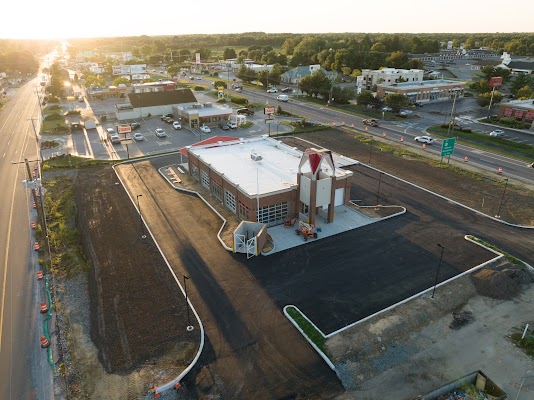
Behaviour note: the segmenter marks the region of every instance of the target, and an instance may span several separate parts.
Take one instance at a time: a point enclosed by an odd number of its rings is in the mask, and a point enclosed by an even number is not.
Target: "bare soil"
[[[111,167],[79,169],[76,177],[75,186],[77,214],[76,223],[91,270],[89,274],[82,273],[74,277],[58,280],[60,308],[63,315],[62,329],[69,342],[69,353],[64,359],[71,398],[98,399],[106,398],[127,399],[138,398],[154,387],[176,377],[189,363],[198,349],[199,329],[187,333],[186,327],[188,323],[185,299],[151,237],[142,238],[140,219],[131,201],[121,185],[114,184],[117,180]]]

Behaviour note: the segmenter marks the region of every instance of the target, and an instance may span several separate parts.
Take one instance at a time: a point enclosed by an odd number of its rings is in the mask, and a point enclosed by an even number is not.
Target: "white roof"
[[[290,147],[276,140],[266,137],[244,139],[228,142],[221,142],[216,145],[212,144],[190,147],[188,151],[197,156],[201,161],[220,174],[224,174],[224,178],[234,184],[243,192],[250,196],[261,196],[271,194],[275,192],[286,191],[297,185],[297,175],[299,163],[303,153],[295,148]],[[352,175],[352,172],[336,168],[335,173],[336,177],[341,178]],[[330,175],[332,170],[324,163],[320,166],[324,172]],[[308,162],[302,167],[302,172],[310,172],[310,166]],[[262,157],[259,161],[252,159],[252,154]]]

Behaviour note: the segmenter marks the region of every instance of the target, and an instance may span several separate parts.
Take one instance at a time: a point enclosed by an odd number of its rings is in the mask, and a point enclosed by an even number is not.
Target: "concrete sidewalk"
[[[335,235],[373,223],[381,220],[381,218],[371,218],[345,205],[335,207],[335,217],[333,223],[328,223],[321,217],[317,216],[317,222],[316,224],[318,239],[309,239],[309,241],[319,240],[323,238]],[[302,235],[297,235],[295,231],[298,229],[298,221],[290,228],[280,225],[268,228],[268,233],[272,238],[274,245],[274,249],[268,253],[262,254],[267,256],[282,251],[308,243],[309,242],[304,240]]]

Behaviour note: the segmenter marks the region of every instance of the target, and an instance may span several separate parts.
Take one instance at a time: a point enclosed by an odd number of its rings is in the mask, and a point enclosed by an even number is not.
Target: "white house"
[[[404,69],[389,68],[385,68],[380,70],[375,70],[363,69],[361,75],[357,77],[357,86],[369,90],[375,85],[381,84],[384,85],[390,85],[401,82],[419,82],[423,80],[424,71],[419,69],[412,69],[408,70]]]

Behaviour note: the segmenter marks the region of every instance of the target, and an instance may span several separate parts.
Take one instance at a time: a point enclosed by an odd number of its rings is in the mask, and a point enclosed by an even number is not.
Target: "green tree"
[[[223,59],[227,60],[228,59],[233,59],[237,57],[237,55],[235,49],[231,48],[225,48],[224,52],[223,53]]]
[[[392,108],[393,112],[397,113],[400,111],[401,107],[406,106],[409,102],[407,96],[400,93],[392,93],[394,94],[389,94],[385,97],[385,101],[386,105]]]
[[[481,93],[477,96],[476,100],[480,107],[485,107],[489,105],[491,101],[492,93],[490,92],[484,92],[486,93]],[[503,98],[503,94],[498,91],[494,91],[493,98],[493,104],[499,103]]]
[[[524,87],[527,86],[534,90],[534,78],[530,75],[523,74],[519,74],[518,76],[517,74],[511,84],[511,92],[516,96],[518,91]]]
[[[524,100],[527,99],[534,98],[534,92],[530,86],[529,85],[525,85],[525,86],[517,91],[515,95],[516,98]]]
[[[130,82],[127,78],[121,77],[119,77],[115,79],[112,84],[113,86],[117,86],[121,84],[129,85],[130,83]]]
[[[379,52],[387,52],[387,48],[386,47],[383,43],[379,42],[373,44],[370,50],[372,51]]]
[[[102,87],[106,86],[106,83],[103,77],[99,75],[90,74],[86,76],[84,84],[86,88],[93,87]]]
[[[390,54],[385,60],[388,67],[398,68],[402,68],[404,65],[408,60],[406,54],[400,51],[395,51]]]
[[[219,81],[214,81],[213,86],[213,87],[217,89],[217,88],[222,86],[223,87],[226,89],[227,87],[227,83],[223,81],[217,80]]]
[[[357,101],[358,105],[366,106],[375,102],[375,98],[373,94],[370,92],[366,91],[362,91],[361,93],[357,95]]]
[[[241,67],[237,72],[236,76],[243,81],[249,83],[257,79],[257,72],[250,68],[249,68],[244,64],[243,63]]]

